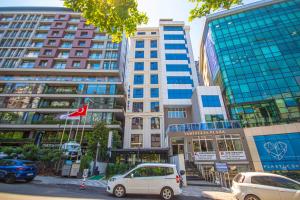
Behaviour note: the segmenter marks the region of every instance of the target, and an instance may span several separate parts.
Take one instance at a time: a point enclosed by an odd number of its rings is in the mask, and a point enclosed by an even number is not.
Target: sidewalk
[[[33,182],[33,183],[40,184],[48,184],[63,185],[67,185],[69,184],[74,185],[78,185],[78,188],[81,183],[82,179],[70,178],[66,178],[55,176],[57,177],[47,176],[36,176]],[[106,186],[106,181],[104,180],[86,180],[85,184],[86,186],[101,187],[105,188]]]
[[[188,186],[183,188],[183,194],[184,196],[197,197],[203,197],[216,200],[232,200],[233,198],[233,196],[229,190],[224,188],[219,187],[203,186]]]

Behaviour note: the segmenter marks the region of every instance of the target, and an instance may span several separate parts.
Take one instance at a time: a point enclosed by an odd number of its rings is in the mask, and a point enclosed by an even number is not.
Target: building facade
[[[99,32],[94,26],[86,24],[84,19],[77,13],[65,8],[45,7],[1,7],[0,12],[0,137],[0,142],[12,145],[25,142],[32,142],[40,132],[43,136],[42,142],[46,144],[59,143],[62,132],[66,131],[65,140],[79,140],[80,134],[76,134],[83,129],[84,120],[76,121],[68,121],[65,127],[65,120],[60,120],[59,116],[75,110],[90,101],[86,122],[85,130],[90,131],[96,122],[101,121],[107,123],[109,127],[121,130],[121,126],[124,120],[124,111],[125,103],[123,86],[126,60],[127,43],[125,39],[119,44],[112,42],[111,37],[104,33]]]
[[[300,64],[299,60],[300,52],[300,36],[299,32],[300,22],[300,0],[287,1],[281,0],[264,0],[212,14],[207,17],[204,32],[204,36],[201,43],[200,62],[199,68],[202,73],[205,85],[220,85],[230,119],[239,120],[242,124],[254,165],[255,171],[269,171],[285,173],[300,175],[299,161],[300,153],[298,148],[299,144],[300,100]]]

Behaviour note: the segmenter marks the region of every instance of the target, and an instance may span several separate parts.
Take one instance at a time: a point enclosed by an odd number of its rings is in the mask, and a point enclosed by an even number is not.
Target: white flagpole
[[[68,138],[68,142],[69,142],[72,130],[74,122],[72,119],[71,129],[70,127],[70,129]]]
[[[63,131],[60,142],[59,149],[60,150],[62,145],[64,134],[66,127],[69,113],[69,112],[68,110],[67,116],[65,122]]]
[[[90,99],[88,99],[87,109],[86,116],[85,117],[83,126],[81,135],[80,144],[81,145],[83,138],[84,131],[86,123],[87,116],[89,107]]]
[[[81,116],[78,121],[77,127],[75,135],[75,141],[74,139],[75,143],[77,139],[77,135],[79,126],[81,120]]]

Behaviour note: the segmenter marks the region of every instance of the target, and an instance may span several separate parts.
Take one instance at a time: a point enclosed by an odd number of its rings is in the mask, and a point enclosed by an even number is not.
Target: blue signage
[[[228,172],[228,167],[226,163],[217,163],[216,161],[215,165],[216,171],[219,172],[224,172],[222,173]]]
[[[265,171],[282,170],[300,170],[300,132],[296,133],[278,134],[268,135],[254,136],[254,139],[263,168]]]

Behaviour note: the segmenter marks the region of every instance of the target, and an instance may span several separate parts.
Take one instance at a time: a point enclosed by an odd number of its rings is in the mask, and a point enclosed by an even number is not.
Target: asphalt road
[[[78,186],[72,185],[47,185],[32,183],[23,183],[7,184],[0,182],[0,200],[76,200],[80,199],[91,200],[114,199],[119,199],[107,193],[104,188],[88,187],[84,190],[80,190]],[[122,199],[135,200],[139,200],[143,199],[148,200],[159,200],[160,198],[159,196],[141,195],[129,195]],[[203,200],[206,198],[200,198],[185,196],[182,195],[175,198],[177,200]]]

